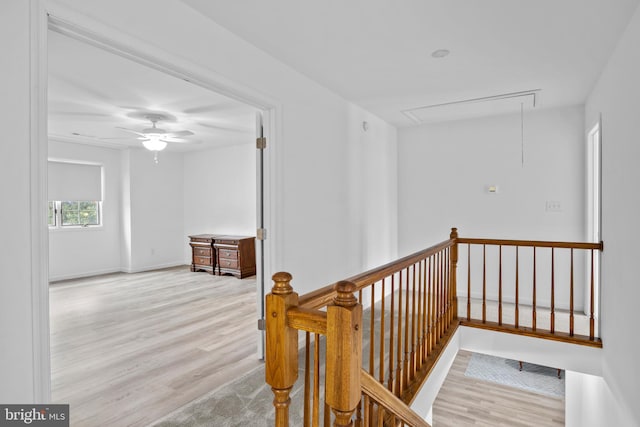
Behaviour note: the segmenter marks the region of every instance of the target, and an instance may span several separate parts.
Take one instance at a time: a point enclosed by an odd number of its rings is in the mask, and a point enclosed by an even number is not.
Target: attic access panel
[[[403,114],[417,124],[423,124],[457,120],[470,118],[512,113],[520,112],[521,108],[530,109],[536,107],[536,99],[540,89],[527,91],[518,92],[444,103],[418,107],[401,111]]]

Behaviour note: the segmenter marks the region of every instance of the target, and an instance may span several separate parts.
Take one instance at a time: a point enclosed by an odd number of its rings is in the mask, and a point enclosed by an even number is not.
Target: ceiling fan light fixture
[[[152,136],[150,135],[148,140],[143,141],[143,146],[147,149],[151,151],[161,151],[165,149],[168,143],[160,139],[156,136]]]

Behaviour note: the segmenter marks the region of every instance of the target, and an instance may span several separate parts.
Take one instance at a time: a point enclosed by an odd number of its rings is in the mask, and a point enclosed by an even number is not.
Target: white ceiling
[[[638,0],[423,0],[329,0],[314,2],[295,0],[265,1],[181,0],[242,38],[345,97],[394,124],[401,126],[414,124],[402,110],[537,89],[537,107],[550,107],[583,103],[638,4]],[[448,49],[452,53],[444,59],[433,59],[430,54],[437,49]]]
[[[114,54],[49,30],[49,81],[48,94],[49,114],[48,129],[50,138],[60,140],[120,148],[142,146],[137,135],[117,128],[122,127],[139,130],[151,127],[151,123],[143,118],[146,113],[160,113],[170,116],[172,120],[158,123],[157,127],[170,131],[189,130],[194,134],[183,138],[188,144],[170,143],[166,150],[181,151],[197,150],[234,144],[250,143],[255,140],[255,108],[243,104],[180,79],[149,68]]]

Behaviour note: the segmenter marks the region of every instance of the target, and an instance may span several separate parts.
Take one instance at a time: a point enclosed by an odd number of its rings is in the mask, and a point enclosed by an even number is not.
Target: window
[[[55,202],[49,201],[48,204],[48,224],[50,227],[55,226],[57,225],[56,216],[56,209]]]
[[[48,223],[50,228],[83,227],[98,226],[102,225],[101,211],[102,203],[102,166],[93,164],[76,163],[63,161],[54,161],[50,160],[48,164],[48,176],[49,180],[48,191],[50,201],[48,207]]]
[[[51,201],[49,204],[49,227],[55,228],[70,227],[78,227],[101,226],[101,202],[97,201]]]

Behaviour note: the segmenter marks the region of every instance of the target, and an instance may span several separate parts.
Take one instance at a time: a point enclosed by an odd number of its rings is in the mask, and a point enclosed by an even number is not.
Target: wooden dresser
[[[191,271],[206,271],[212,274],[220,275],[229,274],[241,279],[250,276],[255,275],[256,271],[255,256],[255,237],[222,235],[201,234],[189,236],[192,250],[192,256]]]
[[[192,249],[192,257],[191,270],[192,272],[199,271],[206,271],[213,275],[215,271],[215,250],[213,246],[215,241],[215,235],[209,234],[201,234],[197,235],[189,236],[190,240],[190,245]]]
[[[214,243],[215,252],[217,257],[216,262],[216,274],[222,275],[225,274],[231,274],[239,278],[255,275],[256,271],[255,256],[255,237],[231,236],[217,236]]]

